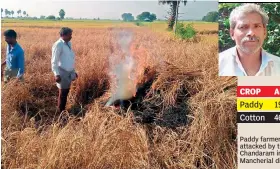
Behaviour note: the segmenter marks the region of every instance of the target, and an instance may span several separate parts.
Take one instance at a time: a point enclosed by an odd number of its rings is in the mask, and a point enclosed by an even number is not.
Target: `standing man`
[[[280,58],[265,51],[262,48],[263,43],[267,35],[267,26],[269,18],[268,16],[260,6],[256,4],[243,4],[232,11],[229,18],[230,22],[230,34],[231,38],[236,42],[236,46],[225,51],[219,54],[219,75],[222,76],[280,76]]]
[[[52,58],[51,60],[52,70],[55,76],[55,80],[58,88],[59,90],[58,101],[57,105],[60,113],[61,112],[66,109],[65,108],[67,101],[67,97],[70,89],[71,83],[74,80],[78,77],[74,69],[75,61],[75,56],[70,41],[72,37],[72,29],[71,29],[67,27],[63,27],[60,31],[60,39],[55,42],[52,48]]]
[[[21,47],[17,42],[16,37],[17,39],[17,33],[13,30],[9,29],[4,32],[5,40],[7,42],[6,59],[1,65],[2,66],[6,65],[6,67],[4,73],[4,82],[7,83],[11,78],[15,77],[19,80],[21,81],[23,80],[24,68],[24,51]]]

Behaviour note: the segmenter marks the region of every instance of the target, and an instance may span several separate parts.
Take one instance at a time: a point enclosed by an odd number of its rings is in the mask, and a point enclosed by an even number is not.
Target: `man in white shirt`
[[[58,88],[59,89],[58,104],[58,108],[61,113],[65,109],[67,101],[67,97],[70,89],[71,83],[74,80],[78,77],[76,72],[74,68],[75,64],[75,55],[72,49],[72,46],[70,42],[73,30],[67,27],[63,27],[60,31],[60,39],[55,42],[52,47],[52,58],[51,60],[52,70],[55,76],[55,80]]]
[[[269,19],[267,14],[263,11],[259,5],[253,4],[243,4],[232,11],[229,18],[230,22],[230,34],[231,38],[236,42],[236,46],[225,51],[219,54],[219,75],[222,76],[280,76],[280,58],[268,53],[264,50],[262,48],[263,43],[267,35],[267,31],[266,27]]]

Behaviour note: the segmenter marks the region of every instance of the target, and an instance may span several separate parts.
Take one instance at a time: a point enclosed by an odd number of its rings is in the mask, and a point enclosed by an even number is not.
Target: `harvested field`
[[[138,27],[129,23],[115,25],[95,26],[91,23],[58,22],[54,25],[47,23],[38,25],[31,23],[2,23],[2,33],[5,29],[12,28],[19,34],[18,41],[25,51],[25,63],[26,69],[24,83],[10,82],[1,86],[2,104],[2,168],[9,168],[148,168],[187,168],[228,169],[237,168],[236,159],[236,78],[226,77],[218,77],[218,37],[215,33],[200,33],[195,41],[185,41],[177,39],[168,32],[164,32],[162,26],[160,31],[154,31],[158,25],[152,29],[148,26]],[[51,46],[59,37],[58,31],[62,25],[72,27],[74,32],[72,42],[76,57],[76,68],[79,78],[73,84],[68,98],[67,111],[61,114],[56,113],[56,98],[58,93],[51,70]],[[126,102],[121,110],[103,106],[111,96],[110,60],[120,61],[125,58],[125,54],[118,43],[118,36],[121,31],[131,32],[133,36],[128,51],[137,64],[137,74],[136,82],[140,87],[141,91],[131,100],[132,104]],[[1,51],[1,60],[5,58],[5,42],[2,38]],[[212,25],[209,30],[202,28],[202,24],[197,24],[201,31],[215,31]]]

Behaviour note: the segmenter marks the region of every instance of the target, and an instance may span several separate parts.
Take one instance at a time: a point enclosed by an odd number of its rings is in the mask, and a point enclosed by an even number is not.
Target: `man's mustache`
[[[244,37],[241,42],[243,43],[246,42],[251,41],[255,41],[259,42],[260,38],[255,36],[250,36],[252,37]]]

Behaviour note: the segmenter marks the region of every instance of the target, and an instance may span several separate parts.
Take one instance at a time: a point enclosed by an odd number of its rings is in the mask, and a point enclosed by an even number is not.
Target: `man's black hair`
[[[4,33],[5,38],[6,37],[15,38],[17,37],[17,34],[14,30],[10,29],[8,31],[7,29]]]
[[[68,35],[69,34],[73,32],[74,31],[70,28],[66,27],[62,27],[60,31],[60,36]]]

